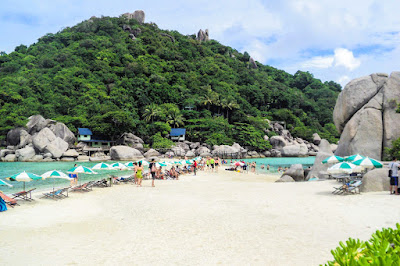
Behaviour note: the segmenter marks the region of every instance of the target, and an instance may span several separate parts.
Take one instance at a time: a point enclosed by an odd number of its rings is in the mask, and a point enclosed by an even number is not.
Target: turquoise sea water
[[[73,167],[75,163],[73,162],[42,162],[38,163],[32,162],[0,162],[0,178],[13,186],[12,188],[5,186],[0,186],[0,190],[8,194],[14,192],[21,191],[23,188],[23,182],[14,182],[5,180],[5,178],[24,171],[40,175],[51,170],[58,170],[65,172]],[[294,158],[288,157],[284,157],[280,158],[270,158],[246,159],[245,161],[250,162],[255,161],[257,164],[257,171],[260,173],[277,173],[277,169],[279,166],[284,167],[290,167],[290,165],[299,163],[306,167],[310,166],[314,163],[315,157]],[[39,191],[44,190],[51,190],[54,184],[56,188],[59,187],[66,187],[70,185],[69,180],[59,179],[53,179],[52,178],[45,180],[33,181],[25,183],[26,189],[35,188]],[[130,175],[134,172],[131,170],[95,170],[98,174],[93,175],[83,174],[79,174],[79,183],[92,180],[98,180],[111,175],[123,176]],[[92,167],[99,162],[79,162],[76,164],[88,167]],[[270,171],[260,169],[260,168],[261,164],[270,165]],[[109,164],[114,163],[116,161],[110,162],[108,161]]]
[[[270,158],[272,157],[267,158],[247,159],[243,161],[250,162],[256,162],[257,168],[258,173],[267,173],[278,174],[278,170],[277,172],[278,167],[283,167],[281,168],[289,167],[293,164],[302,164],[304,168],[306,168],[313,165],[315,160],[315,156],[312,156],[308,157],[278,157]],[[260,169],[262,164],[264,164],[264,169]],[[269,172],[267,169],[267,165],[271,166],[270,167]]]

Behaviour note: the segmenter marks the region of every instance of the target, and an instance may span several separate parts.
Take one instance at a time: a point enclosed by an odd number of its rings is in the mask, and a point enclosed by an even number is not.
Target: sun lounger
[[[105,179],[101,179],[103,180],[96,181],[93,186],[100,187],[108,187],[108,181]]]
[[[8,205],[13,208],[14,206],[19,205],[17,202],[18,201],[6,195],[2,192],[0,190],[0,196],[6,203]]]
[[[66,187],[68,188],[57,189],[59,190],[49,192],[47,193],[43,193],[43,197],[41,198],[61,199],[67,197],[68,197],[68,191],[70,187]]]
[[[19,192],[13,194],[13,198],[16,199],[21,199],[27,201],[31,201],[33,200],[31,194],[31,192],[35,190],[37,188],[34,188],[27,191],[23,191]]]
[[[87,187],[89,183],[84,183],[84,184],[76,186],[71,188],[70,190],[74,192],[88,192],[89,190],[88,191]]]
[[[358,194],[356,193],[360,194],[360,187],[362,183],[362,181],[360,180],[357,181],[351,184],[349,184],[345,192],[348,194]]]

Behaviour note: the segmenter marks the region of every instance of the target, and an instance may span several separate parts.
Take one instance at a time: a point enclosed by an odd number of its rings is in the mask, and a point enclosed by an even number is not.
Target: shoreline
[[[332,259],[330,251],[338,246],[338,242],[351,238],[369,239],[372,232],[383,227],[392,227],[400,218],[397,201],[388,201],[389,194],[381,192],[366,193],[361,195],[337,196],[331,194],[336,181],[283,183],[273,183],[274,176],[235,173],[221,169],[218,174],[201,172],[197,176],[185,175],[178,180],[156,180],[156,188],[150,187],[152,180],[144,180],[144,187],[138,188],[130,184],[116,185],[110,188],[95,188],[90,193],[71,193],[69,198],[57,201],[42,199],[25,203],[1,214],[0,227],[2,231],[0,256],[4,264],[19,265],[28,263],[32,265],[53,265],[55,261],[62,265],[76,264],[81,265],[116,264],[193,264],[197,265],[212,264],[230,265],[236,264],[273,265],[317,265]]]

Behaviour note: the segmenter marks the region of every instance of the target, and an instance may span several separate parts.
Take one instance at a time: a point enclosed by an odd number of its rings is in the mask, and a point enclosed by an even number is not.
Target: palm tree
[[[239,107],[239,106],[236,101],[237,100],[231,99],[228,101],[227,101],[225,105],[226,111],[227,120],[229,120],[229,110],[238,109]]]
[[[181,125],[184,125],[184,118],[179,109],[173,109],[168,113],[167,117],[168,117],[167,123],[171,126],[173,126],[173,128],[178,127]]]
[[[160,110],[159,106],[153,103],[149,104],[151,105],[146,106],[143,116],[144,120],[147,122],[151,121],[151,122],[159,115],[160,111]]]

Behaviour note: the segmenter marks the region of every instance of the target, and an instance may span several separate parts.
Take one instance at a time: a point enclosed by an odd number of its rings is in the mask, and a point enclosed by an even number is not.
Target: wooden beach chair
[[[55,191],[52,191],[47,193],[43,193],[42,199],[43,198],[50,198],[55,200],[57,199],[61,199],[67,197],[68,197],[68,191],[70,187],[66,187],[68,188],[62,188]]]
[[[70,190],[73,192],[86,192],[90,191],[85,188],[87,187],[89,183],[84,183],[84,184],[73,187],[72,186]]]
[[[1,191],[0,192],[0,196],[6,203],[8,205],[13,208],[14,206],[19,205],[17,202],[18,201],[6,195]]]
[[[27,191],[21,191],[13,194],[13,198],[16,199],[21,199],[26,201],[30,201],[34,200],[32,198],[31,192],[35,190],[37,188],[32,188],[34,189],[31,189]]]
[[[360,194],[360,187],[362,183],[362,181],[360,180],[358,180],[354,182],[350,184],[349,184],[345,192],[347,193],[345,194]]]

